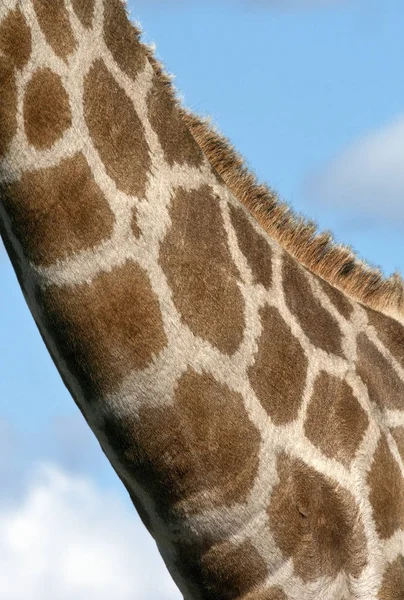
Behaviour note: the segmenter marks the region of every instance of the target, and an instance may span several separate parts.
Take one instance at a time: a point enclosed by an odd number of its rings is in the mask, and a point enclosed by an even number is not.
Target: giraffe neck
[[[187,538],[188,525],[182,524],[185,498],[189,496],[189,506],[196,510],[207,492],[206,504],[217,505],[222,497],[230,501],[230,489],[206,492],[207,482],[199,478],[189,439],[184,439],[183,457],[170,457],[170,443],[179,419],[173,410],[171,427],[161,430],[161,411],[166,413],[175,393],[186,406],[189,393],[211,396],[211,410],[222,398],[225,421],[229,422],[227,399],[242,406],[241,398],[204,370],[213,359],[226,360],[242,344],[245,321],[243,298],[238,279],[239,275],[226,241],[229,222],[228,191],[210,165],[184,123],[172,92],[128,19],[120,0],[71,1],[11,0],[2,4],[0,16],[0,73],[2,101],[0,111],[1,232],[25,296],[47,346],[67,386],[129,492],[145,524],[153,533],[172,573],[189,596],[190,577],[178,573],[186,558],[174,551],[173,518],[180,519],[180,537]],[[245,495],[258,459],[259,436],[244,413],[233,426],[235,440],[243,431],[256,454],[243,460],[246,470]],[[176,468],[185,471],[183,486],[170,493],[172,475],[163,464],[147,467],[157,449],[147,444],[167,445],[167,461],[180,460]],[[206,406],[200,415],[189,415],[203,428],[211,416]],[[225,477],[225,467],[235,472],[236,464],[230,455],[216,474]],[[189,362],[189,349],[194,348],[195,357]],[[199,597],[198,585],[191,596]],[[216,475],[212,463],[210,480]],[[136,431],[142,415],[143,425]]]
[[[259,227],[217,175],[188,130],[168,84],[129,21],[120,0],[7,0],[0,5],[0,228],[19,280],[43,337],[64,380],[126,488],[186,598],[264,600],[312,600],[321,596],[333,600],[397,600],[402,593],[404,467],[401,455],[404,426],[404,330],[397,323],[354,302],[304,269]],[[384,490],[396,490],[392,498]]]

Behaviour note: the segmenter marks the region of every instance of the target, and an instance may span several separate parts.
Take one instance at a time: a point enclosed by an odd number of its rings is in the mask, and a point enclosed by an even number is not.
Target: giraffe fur
[[[126,489],[185,598],[195,600],[401,600],[404,596],[404,327],[389,309],[398,306],[397,292],[374,276],[355,288],[354,277],[365,277],[344,250],[332,250],[328,238],[315,238],[314,228],[289,218],[270,191],[258,187],[228,145],[179,106],[168,78],[129,20],[122,0],[0,0],[0,229],[28,305],[61,376]]]

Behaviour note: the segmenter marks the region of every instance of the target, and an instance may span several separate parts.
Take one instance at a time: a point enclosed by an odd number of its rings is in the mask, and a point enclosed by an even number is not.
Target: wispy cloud
[[[0,597],[9,600],[86,600],[93,598],[100,600],[179,600],[181,596],[166,570],[150,536],[135,514],[114,495],[99,489],[87,478],[69,475],[58,467],[49,465],[41,465],[37,469],[29,487],[24,496],[14,506],[0,507]]]
[[[11,504],[19,501],[24,491],[25,480],[27,475],[37,463],[48,462],[58,465],[64,472],[75,476],[90,477],[95,481],[123,487],[115,473],[110,466],[95,437],[81,415],[61,416],[57,418],[53,418],[46,422],[40,431],[20,431],[16,424],[6,419],[0,419],[0,479],[3,484],[0,488],[0,505],[6,503]]]
[[[306,196],[323,207],[354,216],[361,215],[368,220],[404,226],[404,115],[384,127],[358,140],[344,150],[327,165],[308,177],[305,186]]]
[[[181,596],[164,565],[154,541],[141,522],[120,481],[109,465],[94,436],[81,415],[53,417],[40,431],[21,433],[15,424],[6,419],[0,419],[0,551],[0,600],[87,600],[92,597],[101,600],[180,600]]]

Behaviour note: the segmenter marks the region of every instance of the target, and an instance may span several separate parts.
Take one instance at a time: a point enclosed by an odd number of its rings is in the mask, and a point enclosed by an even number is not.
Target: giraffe
[[[65,383],[124,485],[185,599],[302,600],[402,600],[404,596],[404,330],[403,287],[397,277],[386,281],[306,223],[293,217],[270,190],[258,185],[231,147],[211,127],[179,106],[168,78],[131,23],[121,0],[0,0],[0,228],[22,290],[45,343]]]

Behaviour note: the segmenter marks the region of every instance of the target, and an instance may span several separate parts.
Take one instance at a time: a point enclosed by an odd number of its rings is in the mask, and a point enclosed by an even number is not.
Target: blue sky
[[[187,106],[204,115],[210,115],[222,132],[230,138],[262,180],[268,181],[297,210],[318,221],[322,228],[332,228],[338,240],[352,245],[363,258],[389,272],[404,271],[404,74],[403,2],[396,0],[296,1],[292,3],[252,0],[225,2],[151,0],[147,2],[128,2],[133,19],[141,21],[147,41],[157,43],[157,54],[176,77],[175,82]],[[152,542],[137,520],[124,491],[61,382],[36,329],[4,252],[0,251],[0,474],[3,484],[0,489],[0,600],[59,600],[110,597],[112,589],[117,600],[175,599],[180,597],[166,574]],[[24,591],[17,583],[26,572],[29,579]],[[68,562],[72,553],[81,557],[79,563]],[[65,547],[65,560],[55,559]],[[116,591],[117,581],[127,581]],[[110,558],[105,564],[106,547]]]

